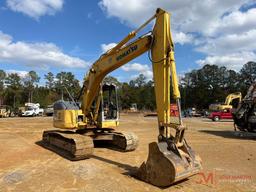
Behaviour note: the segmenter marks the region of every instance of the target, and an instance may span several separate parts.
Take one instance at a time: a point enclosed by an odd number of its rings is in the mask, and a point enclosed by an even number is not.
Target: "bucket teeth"
[[[186,152],[184,152],[184,148],[181,153],[180,150],[182,149],[175,148],[170,148],[166,142],[162,142],[158,143],[154,142],[149,144],[149,153],[147,161],[142,163],[142,164],[138,171],[137,176],[140,179],[144,181],[159,187],[166,187],[180,180],[184,179],[197,173],[201,170],[201,161],[199,156],[195,155],[193,150],[185,143],[184,143],[183,147],[185,147]]]

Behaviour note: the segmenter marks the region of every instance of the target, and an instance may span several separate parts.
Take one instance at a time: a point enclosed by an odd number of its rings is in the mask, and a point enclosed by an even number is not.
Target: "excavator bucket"
[[[174,143],[168,142],[160,142],[158,143],[154,142],[149,144],[149,153],[147,161],[142,164],[137,174],[138,178],[144,181],[159,187],[166,187],[171,185],[176,182],[198,173],[202,169],[201,164],[201,160],[199,156],[195,154],[193,150],[189,147],[185,140],[182,147],[177,147]]]

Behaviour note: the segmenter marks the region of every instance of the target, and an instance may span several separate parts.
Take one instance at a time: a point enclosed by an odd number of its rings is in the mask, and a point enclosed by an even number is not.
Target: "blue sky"
[[[255,0],[235,0],[222,2],[217,0],[196,2],[188,0],[132,0],[128,1],[122,0],[102,0],[98,1],[70,0],[1,0],[0,5],[0,68],[10,72],[18,72],[23,76],[27,71],[34,70],[40,74],[43,84],[43,75],[50,71],[56,73],[62,71],[71,71],[81,80],[91,64],[96,60],[103,51],[103,47],[109,47],[120,40],[154,14],[155,8],[160,7],[172,12],[172,31],[176,49],[175,53],[178,73],[183,74],[188,71],[202,66],[207,63],[225,66],[232,69],[239,70],[245,62],[256,59],[255,47],[256,23]],[[110,74],[122,81],[128,81],[141,73],[145,74],[149,80],[152,76],[151,65],[146,54],[134,60],[124,67]]]

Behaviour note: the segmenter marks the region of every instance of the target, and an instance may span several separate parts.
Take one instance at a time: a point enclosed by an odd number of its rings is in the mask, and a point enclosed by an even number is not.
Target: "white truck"
[[[44,109],[44,114],[47,116],[53,116],[54,110],[53,105],[48,105],[47,108]]]
[[[29,116],[37,116],[41,115],[42,116],[44,112],[44,111],[41,107],[40,109],[40,104],[38,103],[25,103],[25,110],[26,111],[22,112],[22,116],[28,117]]]

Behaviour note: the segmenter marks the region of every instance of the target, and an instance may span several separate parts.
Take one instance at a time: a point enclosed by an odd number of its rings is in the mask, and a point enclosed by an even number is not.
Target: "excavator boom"
[[[241,92],[234,92],[236,93],[232,93],[227,96],[225,101],[225,105],[230,105],[233,100],[235,99],[239,99],[239,102],[241,102],[242,96]]]

